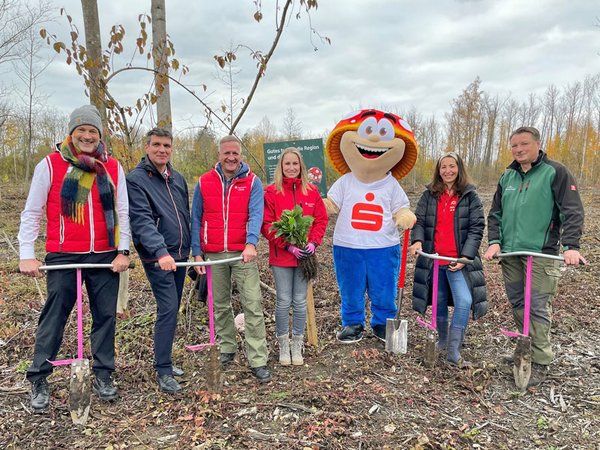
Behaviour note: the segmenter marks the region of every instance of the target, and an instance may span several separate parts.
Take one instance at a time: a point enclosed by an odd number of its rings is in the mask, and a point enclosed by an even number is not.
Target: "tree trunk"
[[[97,0],[81,0],[84,22],[84,26],[87,54],[88,58],[92,63],[89,71],[90,77],[90,84],[89,88],[90,98],[90,103],[97,107],[101,115],[103,127],[102,134],[103,139],[110,150],[110,135],[107,123],[107,115],[105,103],[106,98],[105,91],[105,81],[102,75],[102,49]]]
[[[168,72],[168,57],[170,53],[170,49],[167,44],[165,0],[152,0],[151,5],[152,29],[153,51],[154,67],[157,72],[155,75],[155,90],[157,98],[157,118],[158,126],[171,130],[172,126],[171,106],[170,97],[169,78],[165,76]]]

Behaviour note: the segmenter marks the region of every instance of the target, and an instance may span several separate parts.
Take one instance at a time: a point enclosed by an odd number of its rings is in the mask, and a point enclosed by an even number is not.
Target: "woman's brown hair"
[[[443,154],[437,161],[430,186],[430,190],[434,193],[435,197],[439,197],[446,189],[445,185],[440,174],[440,168],[442,160],[449,157],[456,161],[458,168],[458,174],[453,186],[453,190],[459,197],[463,194],[467,185],[471,182],[462,159],[456,152],[449,152]]]

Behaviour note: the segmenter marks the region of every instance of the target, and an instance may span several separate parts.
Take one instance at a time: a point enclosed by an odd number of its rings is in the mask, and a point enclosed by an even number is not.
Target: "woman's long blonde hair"
[[[274,178],[274,184],[276,188],[277,192],[283,193],[283,160],[286,154],[293,154],[297,156],[299,161],[300,167],[300,172],[299,177],[301,181],[301,189],[303,194],[306,195],[310,186],[306,166],[303,159],[301,154],[297,148],[293,147],[288,147],[280,154],[278,163],[276,167]]]

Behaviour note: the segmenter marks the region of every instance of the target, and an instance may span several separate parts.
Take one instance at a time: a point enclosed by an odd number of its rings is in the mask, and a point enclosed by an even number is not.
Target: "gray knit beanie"
[[[93,126],[98,129],[101,138],[103,128],[100,114],[97,108],[93,105],[85,105],[76,109],[71,113],[68,127],[69,129],[69,136],[74,130],[74,129],[82,125],[89,125]]]

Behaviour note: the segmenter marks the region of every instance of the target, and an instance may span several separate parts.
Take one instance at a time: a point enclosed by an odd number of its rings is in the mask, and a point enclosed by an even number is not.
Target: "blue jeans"
[[[454,306],[454,311],[452,319],[451,326],[457,328],[466,329],[468,323],[472,301],[472,295],[466,282],[464,274],[462,269],[458,271],[449,271],[446,266],[439,266],[438,291],[438,300],[437,321],[448,321],[448,303],[449,295],[452,295]]]
[[[289,318],[290,306],[292,309],[292,334],[296,336],[304,335],[306,323],[306,301],[308,282],[304,277],[301,267],[289,267],[271,266],[275,282],[276,290],[276,307],[275,311],[276,325],[276,332],[277,336],[284,336],[289,334]]]

